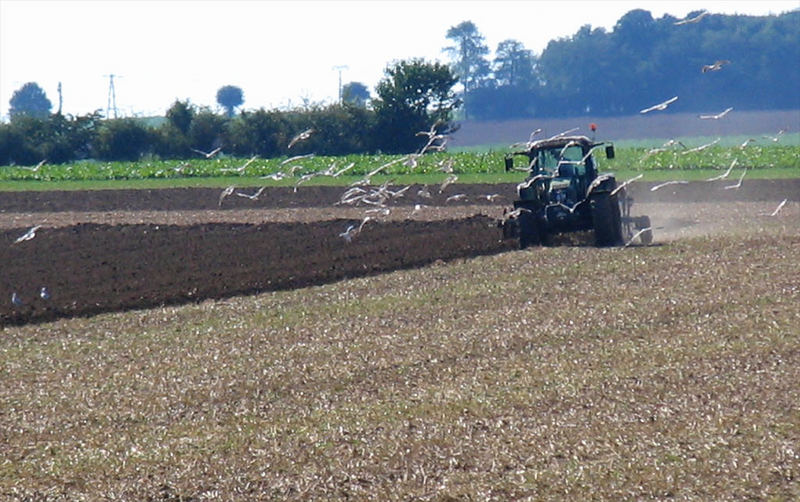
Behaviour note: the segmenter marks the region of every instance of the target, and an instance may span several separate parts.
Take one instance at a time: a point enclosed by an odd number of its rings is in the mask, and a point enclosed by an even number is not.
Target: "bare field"
[[[774,218],[775,201],[640,203],[638,211],[652,215],[657,245],[607,249],[563,245],[464,258],[306,288],[0,328],[0,500],[624,500],[795,500],[800,498],[800,267],[800,206],[793,200]],[[309,218],[352,217],[316,209],[205,212],[228,222],[292,221],[298,210]],[[105,224],[176,224],[170,212],[99,212],[74,213],[72,218]],[[498,207],[448,207],[447,218],[494,213]]]

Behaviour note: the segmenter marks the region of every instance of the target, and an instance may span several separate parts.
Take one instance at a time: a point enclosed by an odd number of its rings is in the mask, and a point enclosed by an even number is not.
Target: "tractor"
[[[608,159],[614,159],[614,144],[602,142],[597,143],[585,136],[558,136],[528,143],[526,150],[510,153],[505,158],[505,171],[523,170],[529,173],[526,179],[517,185],[518,199],[513,202],[513,210],[506,211],[500,224],[505,238],[518,238],[521,249],[534,245],[551,244],[553,235],[570,232],[594,231],[594,245],[599,247],[627,245],[637,235],[643,244],[651,244],[653,237],[649,216],[632,217],[630,211],[633,200],[626,192],[624,184],[619,186],[612,173],[599,174],[593,151],[602,146]],[[527,168],[515,167],[515,158],[526,157]]]

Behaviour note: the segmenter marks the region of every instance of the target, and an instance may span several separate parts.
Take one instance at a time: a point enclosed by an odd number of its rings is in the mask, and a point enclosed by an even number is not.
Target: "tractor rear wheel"
[[[611,196],[609,192],[600,192],[592,194],[591,205],[593,225],[595,234],[595,243],[597,247],[618,246],[623,244],[621,219],[619,203],[616,195]]]
[[[520,249],[524,249],[530,246],[541,244],[541,239],[537,223],[535,217],[530,212],[524,211],[518,216]]]

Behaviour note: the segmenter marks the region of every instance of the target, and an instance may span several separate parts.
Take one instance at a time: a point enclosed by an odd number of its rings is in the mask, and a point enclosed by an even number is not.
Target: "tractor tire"
[[[534,215],[528,212],[523,212],[518,216],[520,249],[524,249],[530,246],[540,245],[541,240],[538,226]]]
[[[611,196],[609,192],[599,192],[593,194],[591,200],[591,207],[593,224],[595,235],[595,246],[600,247],[619,246],[623,245],[621,218],[619,203],[616,195]]]
[[[640,216],[635,218],[635,226],[638,231],[649,229],[644,231],[640,234],[641,243],[644,245],[650,245],[653,241],[653,234],[651,226],[651,222],[649,216]]]

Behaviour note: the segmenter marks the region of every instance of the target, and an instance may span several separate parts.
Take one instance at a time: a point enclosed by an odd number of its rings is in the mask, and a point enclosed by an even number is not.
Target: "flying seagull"
[[[651,187],[650,191],[655,191],[666,186],[678,184],[688,184],[688,181],[681,180],[677,180],[675,181],[668,181],[655,186]]]
[[[458,180],[458,176],[454,175],[449,175],[440,186],[439,192],[442,193],[446,187]]]
[[[611,197],[628,185],[633,182],[643,177],[643,174],[640,174],[626,181],[614,189],[610,194]]]
[[[347,243],[351,242],[353,237],[357,232],[355,225],[349,225],[345,231],[339,234],[340,237],[344,238]]]
[[[720,175],[708,179],[705,181],[715,181],[720,180],[725,178],[729,175],[733,168],[737,163],[738,159],[734,158],[734,159],[729,167],[726,171],[726,172]]]
[[[207,159],[211,159],[221,151],[221,147],[217,147],[217,148],[209,152],[205,152],[200,150],[194,149],[191,150],[202,155]]]
[[[43,286],[43,287],[40,288],[39,294],[40,298],[44,300],[48,300],[51,298],[51,294],[47,288]]]
[[[701,19],[710,14],[707,10],[704,10],[696,16],[692,18],[685,18],[674,23],[676,26],[694,23],[698,23]]]
[[[721,70],[724,65],[730,64],[730,60],[716,60],[713,64],[709,65],[703,65],[700,72],[705,73],[711,71],[717,71]]]
[[[652,111],[661,110],[665,110],[671,103],[675,102],[679,97],[675,96],[663,102],[644,109],[640,110],[640,114],[644,114],[648,113]]]
[[[783,199],[785,200],[781,201],[774,211],[769,215],[771,216],[777,216],[777,215],[787,202],[788,199]]]
[[[11,301],[13,305],[18,307],[23,305],[23,302],[21,298],[18,294],[17,292],[12,292],[12,294]]]
[[[724,187],[726,189],[737,189],[741,187],[742,183],[743,180],[747,172],[747,168],[745,168],[738,180],[736,184]]]
[[[251,200],[258,200],[259,197],[267,187],[265,186],[261,186],[255,193],[251,194],[247,194],[240,192],[236,192],[236,195],[247,198]]]
[[[24,234],[15,240],[11,245],[15,244],[33,239],[36,235],[36,231],[42,227],[42,225],[37,225],[32,227]]]
[[[221,208],[222,202],[223,200],[234,192],[235,188],[235,186],[231,185],[223,190],[219,198],[219,205]]]
[[[221,169],[221,171],[230,172],[236,172],[241,173],[253,162],[259,157],[257,155],[252,157],[246,162],[241,166],[237,168],[231,168]]]
[[[624,249],[628,247],[633,243],[635,239],[645,232],[652,231],[652,227],[647,227],[640,230],[634,234],[631,238],[624,246]]]
[[[456,201],[461,200],[467,197],[466,194],[460,193],[462,194],[457,194],[447,197],[445,201],[446,202]]]
[[[706,119],[717,120],[723,117],[733,110],[733,107],[728,107],[723,111],[717,114],[709,115],[699,115],[700,120],[701,119]]]
[[[315,132],[313,128],[310,128],[300,133],[293,138],[288,145],[287,149],[291,149],[295,144],[299,142],[307,139]]]

